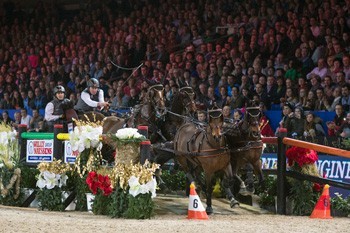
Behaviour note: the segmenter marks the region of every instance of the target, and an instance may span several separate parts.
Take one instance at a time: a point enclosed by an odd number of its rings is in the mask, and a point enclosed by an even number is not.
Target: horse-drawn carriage
[[[147,125],[149,129],[149,137],[153,146],[153,152],[152,161],[162,165],[170,159],[174,159],[182,167],[190,181],[196,181],[200,186],[206,190],[207,204],[207,212],[212,213],[211,201],[212,185],[212,181],[215,173],[221,172],[225,174],[224,185],[225,191],[232,207],[238,204],[232,193],[236,194],[239,189],[244,192],[246,191],[244,182],[238,175],[239,168],[248,163],[252,165],[261,183],[263,180],[260,157],[262,152],[262,144],[260,136],[259,122],[260,112],[259,107],[253,106],[246,108],[246,112],[244,118],[239,122],[232,122],[228,119],[224,119],[220,109],[208,110],[208,123],[200,123],[193,118],[196,111],[196,106],[194,100],[194,91],[189,87],[182,88],[175,94],[170,110],[165,107],[164,89],[162,85],[156,85],[149,88],[147,95],[142,104],[133,112],[129,118],[125,119],[113,116],[107,117],[97,113],[87,113],[80,117],[88,118],[90,121],[99,120],[104,120],[104,129],[103,133],[116,133],[116,131],[126,125],[129,127],[136,127],[140,125]],[[73,110],[66,109],[66,117],[77,116],[68,112]],[[237,180],[240,184],[238,189],[233,187],[234,180]],[[205,178],[201,179],[203,173]]]

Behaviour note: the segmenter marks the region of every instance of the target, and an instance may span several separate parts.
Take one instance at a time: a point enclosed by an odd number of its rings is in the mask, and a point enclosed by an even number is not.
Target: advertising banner
[[[39,163],[43,161],[48,162],[52,162],[53,160],[53,140],[51,139],[49,140],[27,140],[27,149],[26,162],[29,163]]]
[[[64,161],[65,163],[69,163],[74,164],[77,156],[79,155],[79,151],[72,151],[71,145],[70,141],[65,141],[64,144]]]
[[[338,156],[334,156],[322,154],[318,154],[319,158],[317,162],[317,166],[320,176],[333,180],[346,183],[350,183],[350,159],[344,158]],[[262,158],[262,165],[263,169],[277,169],[276,162],[277,164],[277,154],[273,153],[264,153],[261,158]],[[350,195],[350,190],[345,190],[340,188],[332,187],[332,185],[330,189],[330,193],[333,197],[335,192],[342,193],[344,198]]]

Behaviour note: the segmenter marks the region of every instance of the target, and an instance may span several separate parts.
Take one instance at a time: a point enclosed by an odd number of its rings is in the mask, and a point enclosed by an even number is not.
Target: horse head
[[[148,102],[153,106],[156,111],[156,116],[159,118],[165,115],[166,111],[165,102],[164,92],[164,88],[163,85],[159,84],[149,87],[148,94],[147,93]]]
[[[224,121],[224,118],[222,114],[222,110],[220,109],[213,109],[208,111],[208,133],[214,138],[216,142],[219,142],[222,137],[222,129]]]
[[[71,122],[73,119],[78,119],[78,115],[74,109],[74,103],[68,99],[64,99],[61,104],[61,106],[62,108],[67,122]]]
[[[181,101],[183,103],[185,111],[185,115],[195,115],[193,114],[197,111],[197,107],[195,103],[195,93],[192,87],[187,86],[179,89],[179,92],[182,98]]]
[[[256,139],[261,137],[260,127],[259,124],[261,116],[261,112],[259,107],[247,107],[246,109],[246,113],[245,115],[243,124],[242,129],[247,131],[249,136],[251,136]]]

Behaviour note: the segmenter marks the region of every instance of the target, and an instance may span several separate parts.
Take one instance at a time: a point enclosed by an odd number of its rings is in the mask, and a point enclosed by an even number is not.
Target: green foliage
[[[309,181],[302,181],[294,179],[290,179],[291,184],[290,189],[290,197],[293,201],[293,209],[292,211],[294,215],[302,216],[309,215],[311,214],[320,195],[320,193],[316,192],[313,191],[313,183]]]
[[[37,197],[39,202],[39,208],[40,210],[57,211],[62,211],[65,209],[64,206],[62,196],[62,189],[56,186],[52,189],[42,188],[44,189],[39,189],[37,193]]]
[[[30,167],[24,164],[22,164],[18,167],[21,169],[21,187],[25,188],[34,189],[36,188],[36,184],[37,180],[34,178],[37,177],[39,175],[40,171],[34,167]]]
[[[118,186],[118,188],[110,195],[111,199],[111,201],[109,205],[108,214],[110,216],[113,218],[118,218],[123,217],[123,215],[125,211],[128,207],[128,195],[123,189]]]
[[[350,138],[344,138],[341,143],[343,145],[341,146],[345,148],[343,149],[350,149]]]
[[[257,187],[256,192],[259,196],[260,198],[259,202],[260,206],[264,208],[270,206],[275,206],[275,198],[277,195],[277,178],[274,176],[267,176],[265,180],[264,187]]]
[[[140,194],[135,197],[129,194],[128,197],[128,207],[124,215],[125,218],[136,219],[149,219],[154,215],[154,211],[155,205],[151,197],[152,193],[147,193],[149,194]]]
[[[346,198],[343,198],[342,195],[343,194],[335,193],[336,196],[332,198],[331,199],[331,208],[334,210],[338,210],[344,213],[346,216],[350,214],[350,197]]]
[[[78,175],[77,174],[73,176],[73,177],[75,185],[76,199],[77,199],[76,206],[76,210],[79,211],[87,211],[87,206],[86,193],[90,193],[90,191],[85,181],[87,175],[86,175],[82,178]]]
[[[168,188],[173,191],[182,191],[186,190],[186,176],[184,172],[182,171],[178,171],[175,173],[171,172],[168,170],[163,170],[162,173],[162,178]]]
[[[109,196],[104,196],[101,190],[98,190],[97,194],[96,194],[93,202],[92,209],[93,213],[97,215],[108,215],[108,209],[111,201],[111,197]]]

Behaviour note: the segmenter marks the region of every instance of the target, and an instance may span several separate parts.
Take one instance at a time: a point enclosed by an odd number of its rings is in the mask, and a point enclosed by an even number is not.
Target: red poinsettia
[[[292,166],[294,161],[295,162],[301,167],[305,164],[314,164],[318,159],[317,151],[304,148],[296,147],[293,146],[286,151],[286,156],[288,159],[288,163],[291,167]]]
[[[100,184],[99,188],[102,190],[104,196],[107,196],[111,194],[113,190],[112,190],[110,178],[106,175],[107,176],[99,175],[99,180]]]
[[[92,171],[91,173],[90,171],[86,179],[86,183],[88,184],[89,188],[94,195],[96,194],[99,186],[99,182],[98,175],[96,172]]]
[[[110,178],[106,175],[97,174],[96,172],[92,171],[93,172],[89,172],[88,176],[86,179],[86,183],[88,184],[89,188],[95,196],[99,188],[101,190],[104,196],[107,196],[111,194],[113,190],[112,190]]]

